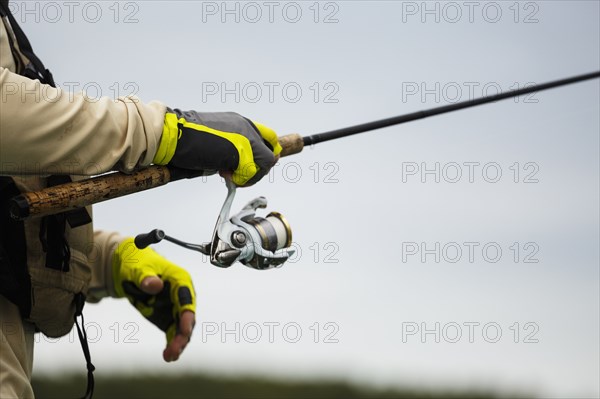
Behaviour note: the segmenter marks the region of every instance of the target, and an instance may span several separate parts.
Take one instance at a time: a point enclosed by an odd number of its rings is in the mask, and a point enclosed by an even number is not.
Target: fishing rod
[[[304,145],[311,145],[378,129],[401,124],[429,117],[502,100],[517,97],[523,95],[571,84],[600,77],[600,71],[589,73],[522,88],[515,90],[475,99],[464,101],[407,114],[353,126],[313,135],[303,137],[303,141]]]
[[[80,181],[72,182],[43,189],[39,191],[24,193],[12,199],[9,212],[14,219],[21,220],[31,217],[37,217],[64,212],[130,194],[161,186],[173,181],[201,176],[201,172],[183,170],[167,166],[154,165],[130,174],[115,172]],[[298,134],[292,134],[280,137],[279,141],[282,147],[281,157],[300,153],[304,147],[357,134],[397,125],[438,115],[481,105],[592,79],[600,78],[600,70],[567,78],[530,86],[519,89],[433,108],[317,134],[302,136]]]

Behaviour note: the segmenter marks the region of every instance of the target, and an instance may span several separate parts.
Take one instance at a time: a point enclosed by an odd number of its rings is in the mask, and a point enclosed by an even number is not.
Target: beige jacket
[[[12,52],[7,35],[14,37],[9,23],[5,18],[0,24],[0,175],[12,176],[21,190],[35,190],[44,187],[46,175],[63,174],[83,176],[103,173],[111,170],[130,171],[150,164],[159,146],[166,107],[157,102],[146,104],[133,97],[114,99],[106,98],[94,100],[34,81],[16,74],[27,61],[19,51]],[[67,226],[67,235],[71,250],[71,270],[68,276],[63,272],[46,268],[44,254],[39,240],[40,220],[30,220],[25,224],[28,254],[28,266],[34,286],[32,296],[35,308],[32,312],[31,321],[44,324],[42,331],[51,336],[65,335],[72,326],[72,309],[57,308],[56,303],[68,301],[70,292],[82,291],[88,295],[88,300],[97,301],[108,295],[113,295],[111,269],[112,250],[121,239],[116,233],[93,232],[91,224],[73,229]]]

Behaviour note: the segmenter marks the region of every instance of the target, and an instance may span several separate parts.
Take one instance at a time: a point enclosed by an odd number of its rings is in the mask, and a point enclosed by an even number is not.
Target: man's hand
[[[177,360],[189,341],[195,322],[195,310],[196,306],[195,293],[190,275],[185,270],[163,258],[150,248],[140,250],[135,246],[133,238],[128,238],[120,244],[114,254],[113,261],[113,279],[116,293],[118,297],[127,297],[141,314],[166,333],[167,345],[163,353],[164,360],[168,362]]]
[[[160,165],[171,165],[179,168],[231,174],[233,182],[239,186],[249,186],[260,180],[275,163],[282,149],[275,132],[269,128],[232,112],[204,113],[168,109],[165,118],[163,132],[158,150],[154,158],[154,163]]]

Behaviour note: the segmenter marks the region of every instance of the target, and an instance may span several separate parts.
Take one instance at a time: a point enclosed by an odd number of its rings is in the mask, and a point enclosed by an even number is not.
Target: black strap
[[[86,392],[82,399],[92,399],[94,388],[94,378],[93,374],[95,367],[91,361],[91,356],[87,339],[87,334],[85,330],[85,325],[82,311],[85,303],[85,297],[82,293],[78,293],[75,297],[76,310],[74,318],[75,324],[77,328],[78,335],[82,348],[86,362],[87,374],[87,383]],[[79,324],[78,319],[79,315],[81,318],[81,327]]]
[[[31,309],[31,283],[26,264],[26,242],[23,222],[16,221],[10,217],[8,212],[9,200],[14,196],[19,194],[19,191],[12,179],[8,177],[0,176],[0,293],[12,302],[18,306],[20,313],[22,317],[28,317]]]
[[[39,235],[43,250],[46,252],[46,267],[65,272],[68,272],[70,268],[70,248],[65,234],[67,221],[72,228],[81,226],[91,222],[91,217],[85,208],[80,208],[74,210],[44,217],[41,222]],[[71,182],[71,177],[63,175],[48,176],[47,183],[49,187]]]
[[[49,85],[53,87],[56,87],[52,74],[35,54],[27,37],[8,8],[8,1],[0,1],[0,11],[2,15],[7,17],[10,23],[13,32],[16,38],[19,48],[19,50],[30,62],[21,73],[22,75],[32,79],[37,79],[41,82]]]

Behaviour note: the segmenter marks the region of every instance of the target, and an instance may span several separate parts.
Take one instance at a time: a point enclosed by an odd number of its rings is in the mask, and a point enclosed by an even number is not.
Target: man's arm
[[[92,175],[114,170],[128,171],[151,164],[158,149],[162,133],[166,107],[158,102],[144,103],[135,97],[120,98],[116,101],[106,97],[91,99],[80,93],[75,94],[28,79],[0,67],[0,174],[12,175],[27,174],[55,174]]]
[[[117,297],[114,285],[112,273],[112,264],[114,252],[125,237],[115,232],[99,231],[94,231],[93,238],[93,245],[89,246],[91,252],[87,254],[92,273],[92,276],[86,297],[89,302],[97,302],[106,297]]]

